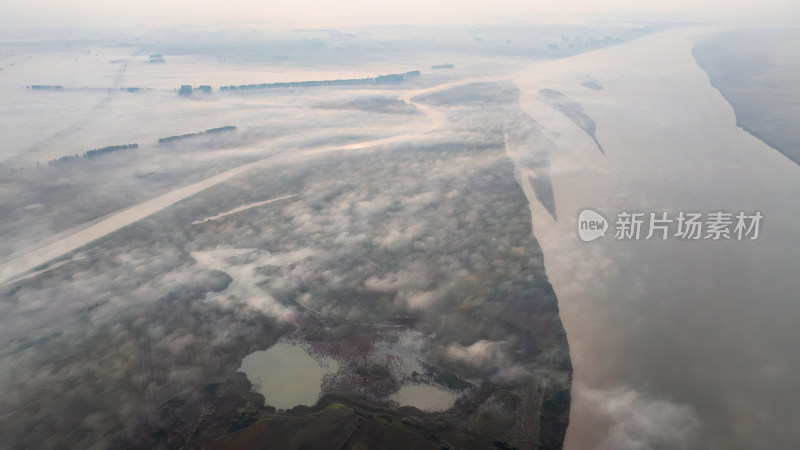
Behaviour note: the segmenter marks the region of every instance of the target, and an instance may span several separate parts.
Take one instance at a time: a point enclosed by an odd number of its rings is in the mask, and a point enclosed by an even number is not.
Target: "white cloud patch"
[[[605,436],[597,436],[593,445],[585,442],[580,445],[584,448],[591,448],[597,450],[638,450],[661,449],[683,449],[692,448],[700,428],[700,421],[695,411],[691,406],[657,398],[629,388],[623,387],[607,390],[601,390],[588,387],[580,383],[575,383],[573,387],[573,415],[595,417],[598,422],[606,422],[612,424],[607,430]]]
[[[235,308],[238,303],[243,301],[247,307],[281,320],[290,320],[294,314],[292,308],[283,305],[278,302],[270,295],[257,285],[263,278],[254,271],[258,267],[269,265],[285,265],[307,258],[315,253],[310,249],[302,249],[282,254],[276,254],[250,249],[219,248],[211,251],[193,252],[192,255],[201,266],[226,272],[234,279],[226,290],[209,298],[214,300],[227,307]]]
[[[487,364],[499,364],[507,360],[507,357],[503,351],[504,342],[491,341],[485,340],[480,340],[468,346],[463,346],[455,343],[451,344],[447,347],[447,354],[452,358],[466,362],[470,364],[481,366]]]

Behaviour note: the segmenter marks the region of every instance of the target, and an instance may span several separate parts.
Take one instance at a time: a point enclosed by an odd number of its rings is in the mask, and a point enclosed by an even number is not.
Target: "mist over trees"
[[[109,146],[91,150],[84,152],[83,157],[85,159],[95,158],[101,155],[124,150],[136,149],[139,147],[137,143],[128,144]],[[48,164],[53,164],[76,161],[82,159],[78,154],[74,156],[66,156],[48,161]]]
[[[311,81],[285,82],[238,85],[221,86],[220,90],[225,91],[244,90],[284,88],[307,87],[334,86],[349,86],[376,85],[397,84],[420,76],[420,71],[416,70],[400,74],[392,74],[373,77],[354,79],[346,79]]]
[[[325,382],[322,410],[333,400],[347,410],[358,407],[371,420],[388,417],[403,427],[431,430],[464,448],[467,428],[486,446],[497,440],[508,444],[563,439],[571,366],[554,293],[545,276],[541,250],[532,235],[526,199],[513,178],[514,165],[505,154],[503,129],[517,98],[507,84],[465,89],[474,93],[460,102],[451,96],[445,111],[452,129],[435,132],[421,140],[303,158],[287,156],[214,187],[95,242],[36,279],[22,282],[2,293],[12,311],[57,295],[60,306],[3,329],[7,338],[20,339],[20,349],[43,336],[51,336],[33,351],[13,352],[12,365],[30,373],[47,362],[43,357],[66,347],[72,349],[54,363],[53,376],[68,388],[45,397],[26,380],[13,377],[26,405],[7,425],[16,434],[33,421],[56,430],[53,443],[68,435],[71,443],[88,443],[113,436],[120,448],[142,448],[169,442],[203,443],[273,412],[237,369],[242,358],[252,351],[268,348],[282,338],[302,339],[318,352],[338,358],[343,370]],[[404,383],[425,383],[460,392],[463,397],[451,413],[427,413],[414,409],[371,409]],[[425,369],[410,371],[395,359],[377,359],[367,350],[384,342],[414,346],[414,354],[425,362]],[[245,278],[202,265],[197,254],[237,249],[225,262],[232,268],[253,264],[252,274]],[[284,200],[225,215],[221,213],[240,205],[291,195]],[[92,405],[91,420],[86,423],[87,407],[75,406],[69,416],[60,409],[39,409],[46,402],[53,405]],[[542,416],[540,429],[517,423],[517,416]],[[92,403],[101,388],[113,392],[113,401]],[[202,419],[210,424],[187,442],[185,436]],[[248,297],[225,291],[232,285],[248,286]],[[64,332],[83,322],[92,324],[90,332]],[[211,128],[200,134],[225,134],[236,127]],[[316,409],[299,409],[284,414],[301,416]],[[48,322],[53,315],[70,317],[70,321]],[[214,413],[204,418],[196,413],[213,407]],[[189,407],[189,397],[202,408]]]
[[[170,143],[174,142],[178,140],[185,139],[198,136],[221,133],[228,131],[233,131],[237,130],[237,126],[224,126],[222,127],[214,128],[199,132],[180,135],[171,136],[158,139],[158,144],[161,145]]]

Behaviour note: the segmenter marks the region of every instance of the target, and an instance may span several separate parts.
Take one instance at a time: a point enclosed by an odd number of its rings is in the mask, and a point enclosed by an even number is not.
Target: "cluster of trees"
[[[190,85],[182,85],[179,90],[179,96],[191,96],[193,92],[193,87]],[[213,88],[209,85],[200,85],[196,89],[206,94],[210,94]]]
[[[166,144],[182,139],[198,136],[210,134],[214,134],[223,132],[228,131],[234,131],[238,128],[235,126],[224,126],[222,127],[214,128],[199,132],[180,135],[171,136],[163,138],[159,138],[158,142],[160,146],[161,145]]]
[[[32,85],[27,87],[30,89],[39,90],[58,90],[63,89],[63,86],[57,85]]]
[[[118,145],[105,147],[91,150],[84,152],[83,158],[93,158],[103,154],[121,150],[134,149],[139,148],[137,143],[132,144]],[[73,156],[71,155],[50,160],[47,164],[52,164],[75,161],[81,158],[78,153]]]
[[[64,156],[50,160],[48,164],[55,164],[74,161],[84,158],[93,158],[100,155],[116,151],[138,148],[138,143],[132,143],[134,144],[117,145],[104,147],[87,151],[81,156],[78,154]],[[158,139],[159,145],[167,144],[181,139],[204,135],[215,134],[224,132],[237,130],[237,126],[223,126],[199,132],[173,136]]]
[[[64,156],[48,161],[48,164],[53,164],[66,162],[73,161],[80,159],[80,157],[77,153],[73,156],[69,155],[68,156]]]
[[[118,145],[105,147],[97,149],[91,150],[85,152],[84,157],[88,158],[92,158],[103,154],[121,150],[134,149],[139,148],[137,143],[132,144]]]
[[[284,82],[241,85],[237,86],[233,85],[220,87],[221,91],[234,90],[246,90],[259,89],[282,88],[305,87],[334,86],[378,85],[400,83],[408,79],[420,76],[420,71],[416,70],[400,74],[392,74],[366,78],[352,79],[323,80],[319,81]]]

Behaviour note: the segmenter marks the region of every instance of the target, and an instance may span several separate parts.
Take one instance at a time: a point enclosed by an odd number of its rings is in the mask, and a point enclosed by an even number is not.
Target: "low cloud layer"
[[[573,387],[573,400],[572,415],[576,429],[571,430],[571,441],[566,444],[574,448],[582,448],[588,450],[622,450],[681,449],[694,448],[701,423],[696,412],[689,406],[654,397],[645,393],[624,387],[603,390],[590,388],[577,382]],[[596,431],[608,427],[605,433]]]

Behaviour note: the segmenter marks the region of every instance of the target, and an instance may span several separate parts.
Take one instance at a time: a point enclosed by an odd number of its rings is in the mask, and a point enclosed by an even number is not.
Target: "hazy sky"
[[[113,2],[101,0],[5,0],[0,23],[17,26],[124,25],[144,24],[259,23],[291,27],[331,26],[400,23],[423,24],[494,22],[514,20],[543,21],[560,21],[580,15],[644,19],[721,21],[757,25],[795,25],[800,15],[800,4],[794,0],[675,0],[671,1],[609,0],[602,1],[576,0],[520,2],[516,0],[468,1],[391,0],[378,2],[370,0],[308,0],[285,2],[270,2],[255,0],[120,0]]]

